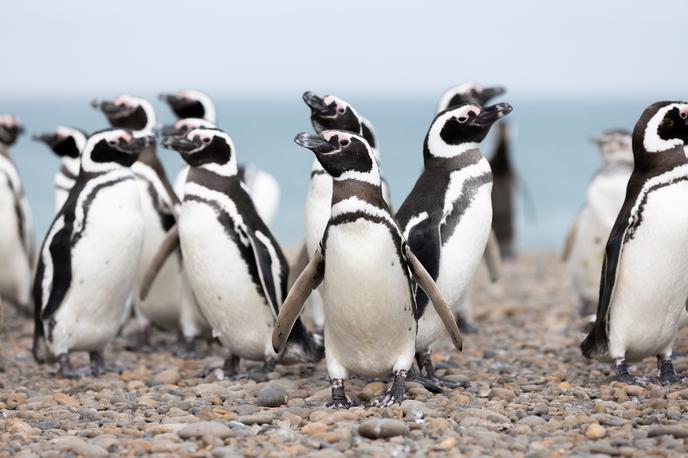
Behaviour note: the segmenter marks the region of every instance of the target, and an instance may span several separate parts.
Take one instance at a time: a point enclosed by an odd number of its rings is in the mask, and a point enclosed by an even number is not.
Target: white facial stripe
[[[459,108],[451,110],[438,117],[431,126],[428,138],[428,147],[432,156],[447,158],[456,157],[467,151],[479,148],[479,143],[473,142],[468,142],[455,145],[449,145],[441,138],[440,134],[445,124],[450,118],[454,117],[458,119],[462,117],[466,117],[471,113],[480,114],[481,108],[476,105],[466,105]]]
[[[80,131],[76,129],[69,127],[63,126],[59,126],[56,130],[58,135],[64,138],[69,137],[73,138],[79,151],[83,151],[87,139],[85,135]]]
[[[441,98],[436,112],[438,113],[447,109],[452,98],[453,98],[457,95],[465,95],[471,92],[472,90],[481,91],[482,87],[477,84],[473,82],[468,82],[451,88],[444,93]]]
[[[661,122],[667,113],[674,108],[678,108],[680,110],[688,110],[688,105],[674,103],[660,109],[648,122],[644,133],[643,142],[644,149],[649,153],[655,153],[669,150],[685,143],[680,139],[675,139],[665,140],[660,137],[658,131]]]
[[[81,164],[83,169],[90,172],[103,172],[123,167],[119,164],[108,162],[102,163],[93,161],[91,157],[92,152],[95,145],[102,140],[118,142],[122,139],[129,142],[133,137],[125,131],[120,129],[115,129],[102,132],[92,135],[86,142],[81,155]]]
[[[179,129],[184,128],[191,130],[191,129],[195,129],[203,127],[206,128],[214,128],[216,127],[214,123],[210,121],[200,118],[185,118],[180,120],[175,123],[175,128]]]
[[[427,212],[422,212],[410,218],[403,232],[404,238],[408,240],[409,235],[411,230],[418,224],[427,219],[429,216]]]
[[[333,218],[346,213],[353,213],[362,211],[372,216],[383,218],[395,227],[397,226],[395,221],[389,214],[388,212],[356,197],[353,196],[339,202],[331,207],[331,217]]]
[[[19,118],[12,115],[6,114],[2,115],[0,115],[0,126],[9,127],[14,127],[20,125],[20,121]]]
[[[205,112],[204,119],[213,123],[214,125],[216,122],[216,111],[215,106],[209,96],[200,91],[196,90],[183,90],[178,93],[178,97],[184,97],[192,100],[199,101],[203,107]]]
[[[147,122],[143,129],[142,129],[136,133],[151,134],[156,123],[156,118],[155,111],[151,103],[145,99],[128,95],[120,95],[112,102],[116,104],[123,104],[126,106],[133,108],[138,108],[140,105],[146,114]]]

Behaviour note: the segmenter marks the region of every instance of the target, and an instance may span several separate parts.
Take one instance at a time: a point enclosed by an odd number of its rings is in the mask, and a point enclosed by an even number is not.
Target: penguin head
[[[69,158],[78,158],[86,143],[87,139],[86,133],[78,129],[69,127],[59,126],[53,132],[49,132],[33,135],[33,140],[45,143],[57,156]]]
[[[181,136],[194,129],[199,128],[216,128],[215,123],[209,121],[201,118],[183,118],[172,124],[163,126],[156,130],[156,134],[164,137],[177,136]]]
[[[152,132],[156,122],[155,112],[151,103],[145,99],[128,95],[121,95],[112,100],[104,100],[96,99],[91,102],[91,106],[103,112],[107,118],[112,127],[122,128],[137,131]]]
[[[443,111],[436,115],[426,135],[424,153],[425,157],[439,157],[448,158],[457,156],[466,151],[478,148],[479,144],[485,137],[494,123],[512,111],[511,105],[507,103],[502,103],[482,108],[476,104],[466,104]]]
[[[633,163],[632,138],[631,133],[624,129],[612,129],[606,131],[601,135],[590,140],[599,148],[603,160],[607,163]]]
[[[360,117],[361,127],[361,133],[368,143],[370,147],[375,150],[378,148],[377,143],[377,137],[374,128],[372,124],[368,119],[364,117]]]
[[[307,90],[303,95],[303,99],[306,104],[311,110],[311,120],[314,130],[319,133],[325,130],[337,130],[353,132],[357,134],[361,134],[361,120],[358,114],[352,106],[343,100],[333,96],[327,96],[321,97]]]
[[[180,153],[184,161],[192,167],[203,167],[224,176],[237,175],[237,163],[234,145],[229,135],[217,128],[196,128],[189,131],[184,135],[164,137],[162,144],[166,147],[175,150]]]
[[[24,131],[24,129],[18,117],[7,114],[0,114],[0,146],[8,147],[13,145]]]
[[[294,140],[298,145],[312,150],[322,167],[336,180],[355,179],[378,185],[380,184],[379,170],[373,152],[365,139],[361,136],[346,131],[336,130],[326,130],[317,135],[303,132],[297,135]]]
[[[457,107],[467,103],[477,104],[481,106],[486,104],[493,98],[503,94],[506,90],[502,86],[484,87],[474,82],[469,82],[451,88],[443,94],[438,105],[437,113],[447,109]]]
[[[160,94],[159,99],[167,103],[178,118],[201,118],[216,124],[216,114],[215,105],[207,94],[197,90],[180,90],[173,94]]]
[[[117,128],[112,128],[99,131],[91,135],[87,140],[81,155],[81,160],[82,168],[89,172],[99,172],[112,169],[120,166],[129,167],[136,161],[143,150],[155,142],[155,138],[151,135],[137,136],[130,130]]]
[[[684,148],[688,143],[688,102],[668,101],[654,103],[647,107],[636,124],[633,134],[633,149],[636,163],[640,157],[644,157],[648,155],[654,156],[666,152],[673,152],[679,148]]]

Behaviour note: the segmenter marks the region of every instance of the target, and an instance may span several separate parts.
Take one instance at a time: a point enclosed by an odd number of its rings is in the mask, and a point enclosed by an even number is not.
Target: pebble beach
[[[55,376],[56,366],[37,366],[30,354],[32,322],[14,316],[14,310],[6,306],[3,334],[3,372],[0,376],[0,456],[89,456],[131,455],[210,457],[258,456],[529,456],[684,456],[688,451],[688,383],[663,386],[652,380],[656,372],[653,358],[631,368],[650,379],[642,386],[610,382],[611,367],[582,358],[578,346],[583,336],[576,312],[578,305],[556,252],[530,252],[505,265],[501,282],[491,286],[482,267],[474,286],[472,313],[480,334],[465,336],[463,353],[449,350],[448,342],[433,354],[440,374],[470,382],[471,387],[433,395],[419,384],[409,381],[404,403],[387,408],[356,407],[345,411],[323,408],[330,394],[324,361],[315,366],[279,366],[264,379],[223,380],[221,370],[208,370],[222,365],[223,350],[215,344],[205,348],[206,359],[183,360],[166,351],[135,353],[126,350],[127,337],[119,337],[106,351],[107,362],[121,367],[124,372],[69,381]],[[355,379],[347,382],[347,391],[365,403],[386,387],[382,381]],[[688,332],[680,332],[676,352],[688,351]],[[174,337],[157,332],[155,342],[162,346],[173,343]],[[686,372],[688,360],[680,356],[674,360],[679,375]],[[74,355],[74,365],[87,365],[87,355]]]

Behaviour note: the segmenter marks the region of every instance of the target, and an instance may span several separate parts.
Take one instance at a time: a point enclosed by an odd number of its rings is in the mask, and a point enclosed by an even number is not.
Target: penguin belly
[[[194,295],[203,314],[211,326],[213,333],[234,356],[255,361],[263,361],[271,349],[271,336],[275,320],[275,313],[262,295],[258,291],[260,279],[251,277],[247,263],[242,257],[239,247],[227,233],[225,228],[218,220],[214,209],[202,203],[185,201],[179,220],[180,239],[183,255],[184,267]]]
[[[688,181],[680,181],[648,193],[642,214],[642,219],[633,236],[623,246],[610,308],[609,325],[609,356],[613,359],[625,357],[630,362],[671,350],[688,295],[688,230],[688,208],[685,204],[688,200]]]
[[[30,297],[31,277],[31,263],[23,241],[18,210],[20,203],[16,201],[16,197],[10,185],[9,178],[0,170],[0,297],[7,301],[20,305],[28,305]]]
[[[73,248],[71,253],[72,273],[71,287],[54,316],[43,323],[52,354],[58,355],[74,351],[95,351],[103,349],[116,335],[129,312],[128,303],[135,285],[143,238],[144,224],[137,185],[134,180],[127,180],[103,189],[97,193],[88,212],[82,237]]]
[[[375,376],[389,374],[392,370],[409,369],[412,364],[415,350],[416,322],[406,267],[401,264],[399,254],[389,230],[386,226],[359,219],[353,222],[329,227],[326,243],[324,280],[321,287],[325,305],[325,347],[328,370],[332,378],[347,378],[349,372],[364,376]]]
[[[569,270],[574,288],[585,304],[590,304],[590,309],[596,308],[598,300],[600,284],[600,275],[605,253],[606,243],[617,216],[624,202],[627,184],[631,170],[627,172],[615,173],[600,173],[592,181],[587,192],[586,204],[579,217],[577,233],[571,252]]]
[[[184,165],[180,170],[177,175],[174,181],[173,189],[178,198],[183,201],[184,195],[184,188],[187,178],[189,171],[189,165]]]
[[[461,310],[462,303],[466,296],[471,282],[481,261],[490,232],[492,221],[491,192],[491,184],[487,183],[478,188],[474,198],[462,216],[449,239],[441,246],[439,275],[436,282],[445,300],[455,312]],[[426,351],[439,338],[446,335],[446,329],[432,304],[428,304],[419,320],[418,333],[416,344],[418,351]]]
[[[163,265],[146,299],[142,301],[137,298],[134,303],[135,311],[141,324],[152,323],[169,331],[175,331],[179,329],[180,323],[182,292],[183,285],[182,280],[181,262],[177,256],[170,256]],[[153,201],[150,189],[154,184],[144,176],[137,174],[137,182],[139,189],[144,225],[144,234],[137,280],[137,285],[141,282],[146,271],[164,240],[166,236],[166,231],[162,224],[157,207],[159,203]]]

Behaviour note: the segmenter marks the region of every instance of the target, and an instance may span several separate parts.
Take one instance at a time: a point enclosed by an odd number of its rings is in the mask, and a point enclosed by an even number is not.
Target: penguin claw
[[[60,368],[57,374],[64,378],[74,380],[82,378],[88,376],[94,375],[90,367],[83,367],[79,368]]]
[[[631,385],[642,385],[642,384],[639,378],[630,374],[626,373],[628,374],[623,374],[617,375],[614,379],[614,380],[625,383]]]
[[[324,407],[334,409],[347,409],[361,405],[359,404],[361,403],[353,399],[346,395],[345,400],[339,399],[334,399],[324,404]]]
[[[396,403],[401,403],[405,399],[405,395],[400,396],[395,394],[391,392],[386,392],[381,395],[373,399],[369,404],[370,407],[387,407],[392,405]]]
[[[662,376],[659,379],[660,384],[665,385],[673,384],[677,383],[681,383],[687,380],[686,376],[681,376],[674,374],[670,375]]]
[[[467,389],[471,387],[470,382],[466,381],[456,381],[434,376],[431,377],[418,375],[411,378],[412,380],[421,384],[429,391],[436,394],[443,393],[445,389],[453,389],[460,388]]]

